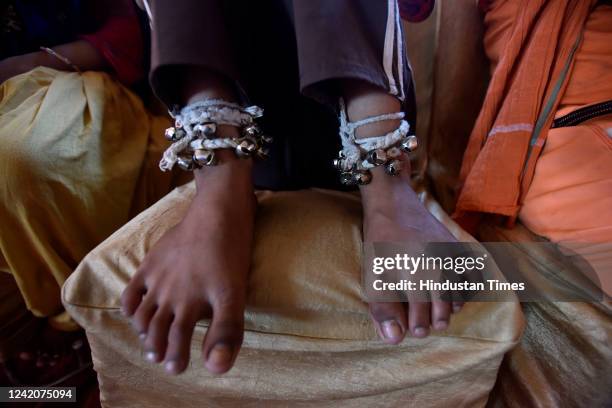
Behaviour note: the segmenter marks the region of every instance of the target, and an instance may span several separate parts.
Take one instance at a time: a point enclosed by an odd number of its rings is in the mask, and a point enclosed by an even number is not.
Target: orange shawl
[[[460,175],[461,189],[454,217],[468,229],[484,212],[507,216],[511,222],[516,218],[522,199],[530,184],[538,156],[544,144],[573,65],[574,55],[581,44],[584,25],[597,0],[513,0],[520,2],[520,11],[509,36],[507,44],[492,77],[484,103],[471,135],[465,152]]]

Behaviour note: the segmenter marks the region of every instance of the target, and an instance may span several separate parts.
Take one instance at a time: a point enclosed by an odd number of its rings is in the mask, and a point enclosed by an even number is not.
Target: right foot
[[[372,169],[373,179],[370,185],[360,187],[364,214],[364,242],[399,242],[424,244],[430,242],[455,242],[454,236],[422,206],[410,185],[410,176],[409,161],[400,178],[387,176],[381,167]],[[431,327],[436,330],[445,330],[448,326],[451,313],[460,311],[462,302],[446,302],[432,298],[431,302],[418,301],[409,299],[408,303],[392,302],[371,302],[369,306],[372,320],[382,340],[390,344],[399,344],[408,332],[418,338],[427,336]],[[400,101],[373,85],[359,81],[352,81],[344,84],[345,95],[349,120],[354,121],[383,114],[402,111]],[[400,124],[399,120],[384,120],[356,128],[356,138],[365,138],[383,135],[396,129]]]
[[[221,158],[219,165],[198,170],[196,176],[198,192],[184,219],[166,233],[147,255],[122,295],[123,312],[132,319],[133,326],[142,340],[147,359],[158,363],[163,361],[168,372],[175,374],[183,372],[188,366],[191,340],[196,322],[203,318],[212,318],[202,346],[202,355],[206,369],[215,374],[225,373],[231,368],[242,343],[247,277],[250,266],[252,237],[256,202],[251,181],[251,162],[237,158],[230,151],[219,151]]]
[[[360,188],[364,210],[364,242],[394,242],[424,244],[431,242],[456,242],[452,234],[425,209],[410,186],[410,176],[407,171],[399,177],[388,176],[380,168],[372,170],[374,177],[371,184]],[[428,336],[431,327],[438,332],[447,329],[452,313],[460,312],[463,302],[446,302],[432,295],[432,302],[426,302],[418,299],[409,299],[407,303],[395,302],[369,302],[370,315],[378,333],[382,340],[389,344],[399,344],[408,332],[414,337],[421,338]]]

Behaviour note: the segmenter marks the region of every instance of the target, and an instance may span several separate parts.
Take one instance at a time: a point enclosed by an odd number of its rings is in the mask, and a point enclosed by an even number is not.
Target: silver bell
[[[385,169],[386,173],[390,175],[395,176],[399,175],[403,167],[402,162],[398,160],[393,160],[391,161],[385,165]]]
[[[189,171],[193,170],[195,166],[191,158],[187,158],[179,156],[177,160],[177,164],[182,170]]]
[[[340,182],[344,185],[350,186],[355,185],[356,182],[352,172],[342,172],[340,175]]]
[[[270,155],[270,151],[268,148],[264,147],[261,147],[257,149],[256,153],[258,157],[259,158],[263,160],[267,159]]]
[[[400,145],[401,150],[402,150],[407,153],[410,153],[416,150],[418,146],[418,140],[416,136],[412,135],[410,135],[404,139]]]
[[[254,138],[258,137],[261,133],[261,131],[258,125],[253,123],[244,127],[243,132],[244,137]]]
[[[368,153],[366,160],[371,164],[375,166],[379,166],[387,162],[388,159],[385,151],[381,149],[376,149],[369,152]]]
[[[388,149],[386,153],[389,159],[397,159],[401,157],[403,153],[398,147],[392,147]]]
[[[372,175],[371,172],[366,170],[367,171],[363,171],[355,172],[353,175],[353,179],[356,184],[361,185],[365,185],[370,183],[372,179]]]
[[[181,128],[170,127],[165,130],[165,138],[169,141],[174,142],[179,140],[186,136],[186,132]]]
[[[342,170],[344,167],[344,160],[340,158],[338,158],[333,160],[333,166],[338,170]]]
[[[194,131],[203,137],[209,139],[214,137],[217,129],[217,127],[215,123],[209,122],[210,123],[206,123],[195,125],[194,127]]]
[[[201,166],[210,166],[216,164],[216,157],[214,151],[198,149],[194,151],[193,157],[193,161],[197,164]]]
[[[236,155],[240,157],[246,158],[252,156],[256,152],[258,147],[256,143],[250,139],[246,138],[239,142],[235,149]]]

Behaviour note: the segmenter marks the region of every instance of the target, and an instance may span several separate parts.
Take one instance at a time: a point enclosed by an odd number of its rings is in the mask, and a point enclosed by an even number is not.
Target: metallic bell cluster
[[[387,149],[377,149],[366,152],[363,156],[368,163],[373,166],[384,166],[385,172],[389,175],[396,176],[400,174],[403,168],[403,154],[414,152],[418,146],[418,140],[416,136],[410,135],[401,140],[398,144]],[[341,183],[348,186],[363,185],[371,183],[372,178],[371,170],[360,168],[356,165],[346,171],[345,161],[346,157],[341,150],[338,157],[333,162],[334,167],[340,171],[340,179]]]
[[[184,152],[190,152],[191,156],[182,153],[177,160],[177,165],[182,169],[186,171],[190,171],[200,167],[216,165],[218,161],[214,150],[204,148],[204,141],[216,138],[217,125],[212,122],[196,124],[193,128],[193,135],[188,147],[191,147]],[[241,158],[246,158],[255,157],[263,159],[269,157],[269,150],[265,145],[269,144],[273,141],[271,137],[263,134],[261,130],[257,124],[252,123],[241,128],[241,136],[236,141],[235,154]],[[183,128],[180,123],[176,122],[174,127],[166,128],[165,135],[166,139],[172,142],[176,142],[187,136],[187,132]]]
[[[209,139],[213,139],[215,136],[217,128],[217,124],[210,122],[209,123],[205,123],[196,125],[194,127],[194,131],[195,135],[199,138]]]
[[[258,125],[253,123],[246,126],[241,129],[242,137],[239,141],[235,149],[235,152],[238,157],[245,158],[255,157],[262,158],[267,158],[269,155],[269,150],[266,145],[271,144],[273,140],[270,136],[264,135]]]
[[[186,136],[186,134],[185,130],[181,127],[170,127],[165,130],[165,137],[168,141],[175,142],[181,139]]]

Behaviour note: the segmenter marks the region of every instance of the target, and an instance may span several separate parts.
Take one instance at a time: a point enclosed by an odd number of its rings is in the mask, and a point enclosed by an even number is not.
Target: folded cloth
[[[523,196],[530,184],[537,159],[543,146],[561,98],[567,86],[575,60],[575,55],[582,43],[585,24],[597,0],[522,0],[514,2],[498,0],[491,5],[486,17],[489,25],[485,45],[494,64],[493,74],[482,109],[473,130],[465,152],[460,175],[462,186],[456,209],[455,217],[465,225],[474,218],[474,214],[490,213],[508,216],[512,220],[517,216]]]
[[[159,366],[146,362],[137,335],[119,310],[121,293],[147,252],[166,231],[182,219],[195,192],[195,185],[191,183],[174,191],[119,230],[86,257],[63,288],[63,301],[70,313],[87,331],[100,384],[102,404],[106,407],[169,407],[246,407],[250,406],[283,407],[294,405],[305,407],[421,406],[425,407],[484,406],[493,383],[503,354],[519,340],[523,322],[517,303],[469,303],[452,320],[448,330],[423,339],[408,338],[400,346],[388,346],[378,340],[361,296],[360,278],[361,230],[361,204],[357,195],[323,190],[307,190],[288,192],[259,192],[254,251],[247,300],[245,341],[234,368],[221,378],[206,372],[200,357],[201,344],[208,322],[204,320],[197,325],[191,347],[192,362],[186,372],[178,377],[170,376]],[[470,239],[437,206],[430,204],[431,210],[461,238]]]
[[[138,97],[105,73],[93,72],[75,73],[39,68],[8,80],[0,86],[0,219],[0,268],[12,273],[29,309],[38,317],[56,316],[59,326],[73,326],[63,313],[60,297],[60,287],[84,256],[99,243],[136,214],[170,190],[170,176],[158,174],[155,163],[162,149],[163,129],[169,123],[168,119],[149,114]]]
[[[612,304],[608,301],[588,303],[584,302],[543,302],[524,302],[522,306],[526,321],[525,331],[518,345],[505,355],[488,407],[492,408],[603,407],[612,406],[612,347]],[[540,275],[555,274],[555,262],[565,262],[560,252],[552,246],[532,245],[529,251],[521,251],[521,262],[517,263],[516,276],[533,287],[539,287],[542,294],[553,293],[548,286],[554,282],[546,279],[539,279]],[[519,223],[511,229],[488,225],[480,226],[479,234],[485,241],[540,242],[544,240]],[[589,290],[581,285],[580,276],[575,276],[575,280],[568,282],[581,290]],[[571,274],[563,277],[572,279]]]
[[[520,189],[518,218],[533,232],[568,247],[586,259],[599,275],[599,279],[607,292],[612,294],[612,196],[612,115],[607,116],[587,117],[587,121],[570,126],[551,128],[542,133],[544,139],[535,140],[538,130],[534,128],[531,142],[535,142],[530,160],[537,156],[535,167],[529,170],[531,181]],[[609,45],[612,41],[612,5],[599,4],[590,9],[579,33],[580,46],[576,49],[562,87],[550,108],[550,118],[560,118],[577,110],[612,99],[612,52]],[[507,133],[518,126],[495,125],[478,157],[482,180],[475,180],[476,172],[466,176],[473,181],[472,187],[466,187],[459,201],[460,206],[470,196],[477,200],[503,200],[505,186],[511,185],[512,181],[504,171],[510,167],[518,170],[525,161],[517,159],[515,147],[522,146],[521,138],[527,140],[530,127]],[[526,12],[519,1],[496,0],[490,4],[485,17],[486,31],[484,42],[494,79],[507,68],[512,39],[516,32],[518,21]],[[496,95],[504,100],[497,121],[520,115],[532,103],[533,91],[521,93],[512,98],[489,90],[489,95],[482,112],[478,126],[482,126],[484,117]],[[513,95],[525,85],[518,79],[509,84],[508,95]],[[547,87],[548,80],[533,77],[532,89]],[[545,13],[534,22],[534,28],[548,20]],[[534,47],[537,29],[533,28],[532,39],[525,48]],[[563,29],[575,29],[573,23],[563,22]],[[504,104],[518,104],[512,111],[505,109]],[[490,155],[498,155],[498,161],[487,161]],[[469,188],[479,186],[482,196]],[[563,46],[562,42],[552,42],[550,46]],[[486,197],[496,191],[499,197]],[[519,61],[517,76],[522,71]]]

